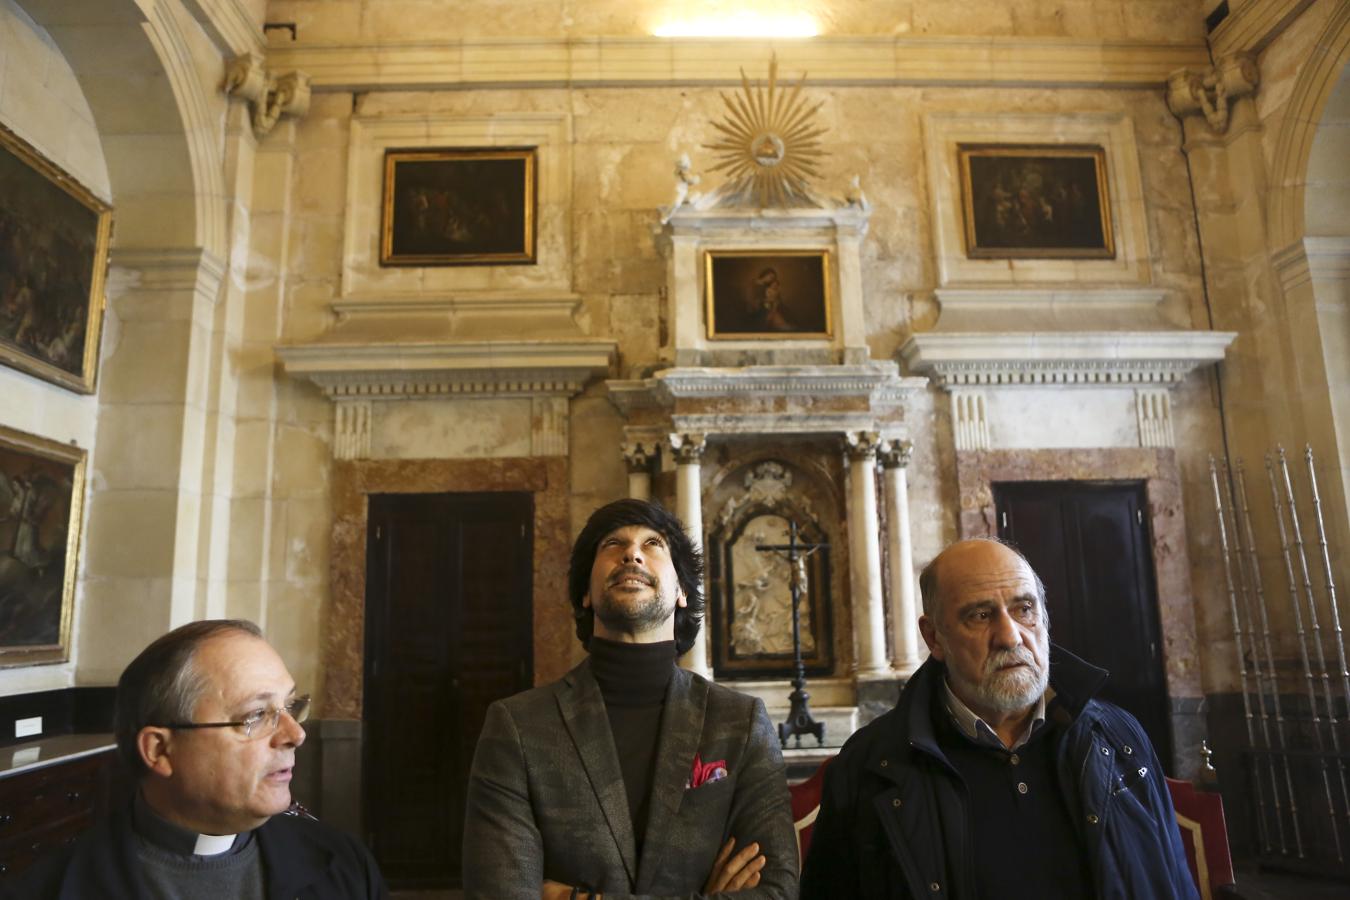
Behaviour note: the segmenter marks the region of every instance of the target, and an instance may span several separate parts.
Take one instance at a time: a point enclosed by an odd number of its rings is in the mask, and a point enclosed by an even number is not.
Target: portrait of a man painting
[[[958,149],[961,173],[967,253],[970,258],[1111,258],[1115,257],[1104,151],[1100,146],[961,145]]]
[[[12,132],[0,127],[0,362],[81,393],[92,393],[95,383],[111,217],[110,208]]]
[[[710,339],[822,339],[831,336],[830,305],[831,279],[829,254],[824,250],[806,251],[709,251],[706,255],[705,285],[708,334]]]
[[[380,260],[382,266],[429,266],[531,264],[536,262],[536,174],[537,152],[535,148],[487,148],[479,149],[431,149],[387,150],[385,155]]]
[[[85,451],[0,426],[0,666],[66,661],[69,653],[69,634],[79,540],[86,459]]]

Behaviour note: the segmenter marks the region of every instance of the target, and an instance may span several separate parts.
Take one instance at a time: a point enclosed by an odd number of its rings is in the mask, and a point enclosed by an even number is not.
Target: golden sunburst
[[[777,89],[777,55],[770,59],[767,87],[749,80],[741,68],[742,90],[737,95],[720,94],[729,112],[725,119],[711,123],[724,136],[721,141],[703,146],[715,152],[718,161],[710,171],[726,171],[729,179],[725,189],[728,193],[749,195],[760,206],[786,206],[789,202],[815,205],[809,187],[809,179],[818,175],[816,164],[823,155],[819,139],[826,131],[817,125],[813,117],[823,103],[808,104],[801,94],[807,73],[786,92]]]

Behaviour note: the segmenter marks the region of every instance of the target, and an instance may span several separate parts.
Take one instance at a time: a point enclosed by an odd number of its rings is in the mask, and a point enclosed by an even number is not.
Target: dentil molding
[[[1220,362],[1237,332],[1195,331],[1152,331],[1148,332],[1057,332],[1053,333],[981,332],[924,333],[911,336],[901,348],[900,355],[910,371],[925,374],[939,387],[1041,385],[1096,387],[1107,385],[1174,385],[1199,367]]]

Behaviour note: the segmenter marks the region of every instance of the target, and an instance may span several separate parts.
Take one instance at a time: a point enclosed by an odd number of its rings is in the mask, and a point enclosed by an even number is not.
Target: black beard
[[[663,624],[673,616],[674,606],[667,607],[659,579],[651,576],[651,594],[636,604],[625,604],[616,600],[612,588],[606,588],[595,608],[595,614],[610,631],[634,633],[651,630]]]

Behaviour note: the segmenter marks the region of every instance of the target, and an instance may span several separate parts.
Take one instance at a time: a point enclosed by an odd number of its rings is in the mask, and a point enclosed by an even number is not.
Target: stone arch
[[[1269,211],[1269,246],[1278,250],[1299,242],[1305,236],[1306,220],[1305,192],[1312,145],[1328,100],[1337,85],[1340,74],[1350,60],[1350,4],[1337,4],[1310,51],[1291,92],[1270,166],[1272,195]]]
[[[35,22],[47,31],[73,70],[93,114],[103,144],[116,211],[113,248],[199,248],[216,257],[223,258],[226,248],[225,193],[219,145],[220,114],[212,109],[213,86],[205,84],[195,63],[184,20],[188,14],[175,4],[143,0],[18,0]]]

